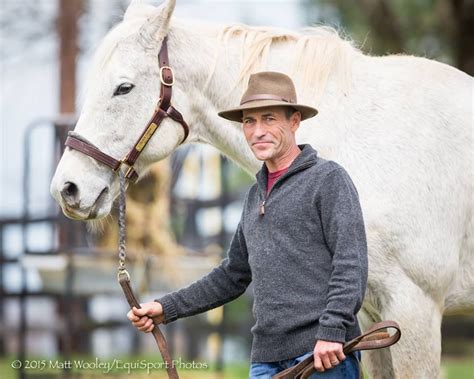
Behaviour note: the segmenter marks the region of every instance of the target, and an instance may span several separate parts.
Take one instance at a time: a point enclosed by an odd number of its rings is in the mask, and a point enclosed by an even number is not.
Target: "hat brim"
[[[257,100],[250,102],[246,103],[236,108],[231,109],[218,112],[219,116],[231,121],[242,122],[243,109],[244,110],[263,108],[274,106],[281,106],[290,107],[294,108],[301,113],[301,120],[305,120],[315,116],[319,113],[315,108],[304,105],[298,104],[294,104],[286,102],[273,100]]]

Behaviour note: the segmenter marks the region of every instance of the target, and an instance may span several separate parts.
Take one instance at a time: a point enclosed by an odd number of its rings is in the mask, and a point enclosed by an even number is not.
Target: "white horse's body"
[[[294,75],[301,101],[318,107],[319,116],[302,124],[297,135],[298,141],[312,144],[321,156],[338,162],[349,172],[358,190],[364,214],[369,247],[369,277],[366,299],[360,317],[363,327],[382,319],[393,319],[399,322],[403,330],[402,340],[390,349],[365,353],[364,364],[372,378],[434,378],[439,376],[441,344],[440,327],[443,314],[474,310],[474,264],[472,78],[452,67],[426,59],[406,56],[368,57],[337,38],[323,33],[324,50],[309,59],[315,70],[322,64],[315,81],[307,79],[311,74]],[[259,60],[249,57],[241,59],[241,46],[255,46],[273,31],[188,24],[176,21],[169,24],[175,1],[169,1],[160,8],[131,5],[122,23],[108,35],[99,50],[93,70],[91,86],[76,130],[110,155],[120,158],[128,151],[151,115],[159,94],[159,83],[156,56],[164,36],[168,34],[170,61],[176,76],[173,98],[173,105],[182,112],[191,129],[188,142],[204,142],[213,145],[253,174],[262,165],[252,156],[239,125],[219,118],[216,112],[238,104],[243,86],[236,83],[258,68]],[[118,190],[117,178],[106,168],[78,152],[67,150],[61,160],[50,189],[68,216],[80,219],[102,217],[108,213]],[[272,37],[261,45],[262,68],[291,74],[299,37],[274,31]],[[140,174],[151,163],[167,156],[178,146],[183,133],[179,124],[166,119],[145,150],[136,167]],[[65,182],[74,182],[77,189],[76,202],[66,204],[60,193]],[[132,82],[136,87],[124,97],[112,97],[115,87],[123,82]],[[327,50],[335,43],[337,50]]]

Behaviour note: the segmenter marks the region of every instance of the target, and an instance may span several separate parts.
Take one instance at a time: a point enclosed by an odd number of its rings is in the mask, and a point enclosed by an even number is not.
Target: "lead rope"
[[[118,219],[119,233],[119,255],[118,278],[119,283],[131,308],[136,307],[137,309],[141,308],[139,303],[131,288],[130,275],[126,269],[126,215],[126,178],[123,170],[119,170],[120,193],[119,196],[119,215]],[[157,344],[166,367],[169,379],[179,379],[177,372],[169,353],[168,350],[166,341],[159,327],[159,322],[154,319],[154,328],[152,332]]]
[[[120,185],[119,202],[119,214],[118,218],[119,234],[119,266],[118,268],[119,272],[119,276],[122,272],[126,272],[125,266],[126,254],[126,224],[125,220],[126,214],[126,196],[125,175],[123,170],[119,170],[119,181]]]

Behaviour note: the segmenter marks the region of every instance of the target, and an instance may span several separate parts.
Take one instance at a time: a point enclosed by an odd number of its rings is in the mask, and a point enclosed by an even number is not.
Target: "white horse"
[[[297,135],[298,141],[312,144],[323,157],[337,161],[347,169],[358,189],[365,219],[369,246],[369,275],[366,299],[359,317],[363,327],[382,319],[397,319],[403,330],[402,340],[392,348],[364,354],[364,365],[372,378],[435,378],[440,376],[441,333],[440,327],[443,314],[474,310],[474,268],[472,78],[453,67],[426,59],[408,56],[368,57],[328,28],[314,28],[300,34],[272,28],[258,28],[241,25],[208,25],[171,19],[175,4],[174,0],[157,7],[132,3],[125,13],[124,20],[108,33],[97,52],[91,70],[89,90],[75,130],[110,155],[120,159],[131,148],[153,112],[160,89],[157,55],[164,37],[168,35],[169,56],[177,80],[173,88],[173,105],[182,112],[191,129],[187,143],[199,142],[210,143],[253,175],[260,167],[246,144],[240,125],[220,119],[216,112],[238,104],[246,80],[251,72],[262,69],[286,72],[294,77],[302,102],[314,105],[320,112],[318,116],[302,124]],[[51,191],[67,216],[77,219],[99,218],[107,215],[118,192],[118,178],[110,169],[77,151],[66,149],[51,184]],[[183,136],[182,126],[166,118],[138,160],[136,167],[141,177],[149,165],[170,155],[178,146]],[[66,203],[60,192],[67,182],[74,184],[74,200]],[[131,83],[134,87],[128,94],[114,96],[115,89],[122,83]]]

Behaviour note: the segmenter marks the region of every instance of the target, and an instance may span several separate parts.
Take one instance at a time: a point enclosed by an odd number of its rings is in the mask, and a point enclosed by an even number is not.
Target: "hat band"
[[[283,101],[288,103],[292,103],[294,102],[290,100],[282,97],[270,94],[255,94],[257,95],[252,95],[242,99],[240,103],[240,105],[242,105],[249,102],[259,100],[272,100]]]

